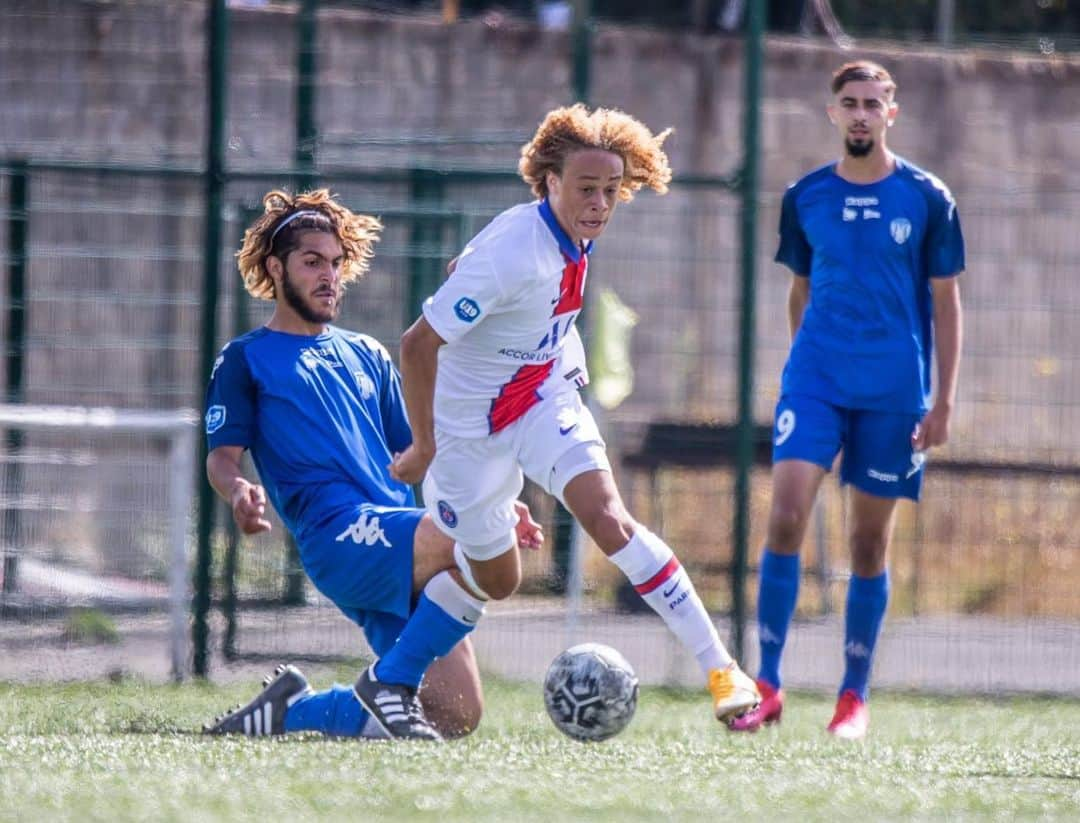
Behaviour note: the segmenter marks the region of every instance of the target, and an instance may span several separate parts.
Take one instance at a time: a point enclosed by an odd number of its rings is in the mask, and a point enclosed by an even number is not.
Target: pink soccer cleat
[[[845,690],[840,696],[832,719],[827,728],[829,733],[841,739],[854,740],[863,738],[867,734],[869,723],[869,714],[867,705],[854,690]]]
[[[783,690],[775,687],[763,680],[757,679],[757,686],[761,696],[760,704],[746,713],[732,719],[728,722],[728,727],[733,731],[755,732],[764,725],[778,723],[782,715],[784,696]]]

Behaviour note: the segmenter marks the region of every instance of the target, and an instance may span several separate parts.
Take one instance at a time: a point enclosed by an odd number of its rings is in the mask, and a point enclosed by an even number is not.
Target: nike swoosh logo
[[[559,429],[560,434],[564,436],[569,433],[576,428],[578,424],[575,423],[567,427],[560,426]]]
[[[678,588],[680,584],[680,580],[676,580],[673,584],[671,588],[662,592],[662,593],[665,598],[670,597]]]
[[[470,625],[476,625],[477,621],[466,616],[462,615],[460,619],[464,623]]]

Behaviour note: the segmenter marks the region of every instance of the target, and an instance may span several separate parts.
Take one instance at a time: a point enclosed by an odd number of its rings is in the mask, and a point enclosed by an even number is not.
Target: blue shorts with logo
[[[414,537],[418,524],[425,513],[423,509],[377,506],[366,502],[341,510],[319,528],[305,535],[299,545],[299,553],[306,573],[319,591],[337,605],[344,614],[363,628],[368,641],[376,655],[383,656],[400,634],[413,608],[412,592]]]
[[[777,404],[773,432],[773,462],[794,459],[809,461],[830,471],[838,452],[843,451],[839,479],[871,495],[887,498],[903,497],[918,501],[921,489],[925,454],[912,449],[911,436],[922,415],[909,413],[894,413],[838,407],[820,399],[804,395],[783,395]]]

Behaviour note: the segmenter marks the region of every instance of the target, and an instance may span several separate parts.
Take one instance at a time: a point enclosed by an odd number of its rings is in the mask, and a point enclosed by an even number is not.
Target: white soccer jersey
[[[499,215],[469,242],[458,259],[455,271],[423,306],[424,317],[447,344],[440,348],[434,407],[436,427],[458,437],[481,437],[503,430],[542,399],[563,391],[573,391],[587,383],[583,350],[574,323],[581,309],[589,257],[561,230],[546,200],[515,206]]]

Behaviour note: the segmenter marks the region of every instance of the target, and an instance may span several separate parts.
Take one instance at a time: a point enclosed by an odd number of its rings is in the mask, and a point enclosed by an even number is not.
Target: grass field
[[[875,695],[871,738],[857,745],[834,740],[822,732],[832,707],[826,696],[796,694],[790,699],[783,726],[751,736],[734,736],[710,721],[703,694],[645,688],[634,722],[624,734],[609,743],[584,745],[562,737],[545,717],[536,685],[488,683],[488,712],[480,731],[467,740],[440,745],[328,740],[309,735],[267,740],[206,738],[196,733],[202,722],[222,708],[250,697],[258,684],[155,686],[128,681],[117,683],[0,686],[0,820],[231,820],[296,821],[315,819],[557,821],[562,820],[787,819],[796,820],[993,819],[1080,820],[1080,702],[1049,699],[974,700]]]

